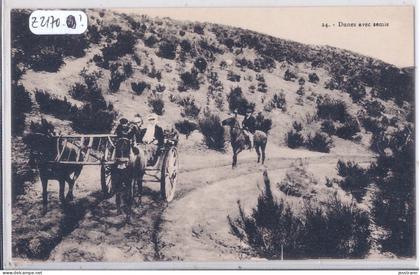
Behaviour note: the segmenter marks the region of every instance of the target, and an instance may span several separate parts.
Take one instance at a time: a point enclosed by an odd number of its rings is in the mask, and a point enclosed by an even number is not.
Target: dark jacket
[[[117,136],[117,138],[124,138],[131,139],[133,136],[132,128],[127,124],[124,125],[120,124],[116,127],[115,133]]]
[[[255,133],[256,127],[256,119],[252,115],[248,118],[245,117],[243,121],[242,122],[242,128],[252,133]]]
[[[154,137],[158,142],[158,147],[163,146],[164,142],[164,135],[163,130],[160,126],[156,125],[155,126],[155,130]],[[137,142],[143,142],[143,138],[146,132],[147,128],[142,128],[144,129],[140,129],[136,135],[136,138]]]

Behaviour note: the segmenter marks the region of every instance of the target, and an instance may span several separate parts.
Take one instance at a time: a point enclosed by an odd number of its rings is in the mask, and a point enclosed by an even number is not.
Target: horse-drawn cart
[[[100,180],[102,192],[106,195],[113,194],[112,179],[112,174],[118,164],[118,158],[116,158],[116,143],[117,139],[116,135],[98,134],[90,134],[88,135],[63,135],[57,137],[57,155],[53,163],[81,165],[96,165],[100,166]],[[154,164],[146,166],[143,182],[159,182],[161,195],[163,200],[170,202],[174,197],[177,180],[178,164],[177,137],[165,135],[165,139],[164,146],[157,151],[156,159]],[[75,150],[63,150],[70,146]]]

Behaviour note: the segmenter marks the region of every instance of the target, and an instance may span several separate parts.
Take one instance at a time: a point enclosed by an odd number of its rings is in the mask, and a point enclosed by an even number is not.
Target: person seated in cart
[[[129,157],[130,153],[131,140],[133,137],[133,133],[132,128],[129,124],[127,119],[125,118],[121,118],[117,127],[115,131],[115,135],[117,136],[116,149],[116,158],[121,158],[125,157],[125,158]]]
[[[156,161],[159,154],[159,149],[163,147],[164,143],[164,133],[162,128],[158,124],[158,115],[151,113],[147,118],[147,123],[146,128],[140,129],[136,135],[136,140],[142,144],[148,159],[148,164],[151,165],[155,164]]]

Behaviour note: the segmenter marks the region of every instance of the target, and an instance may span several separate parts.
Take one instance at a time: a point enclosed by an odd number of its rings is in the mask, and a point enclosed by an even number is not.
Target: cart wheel
[[[177,183],[178,163],[178,155],[177,151],[175,147],[171,147],[165,155],[161,172],[161,195],[163,199],[167,202],[169,202],[173,200],[175,192],[175,188]]]
[[[106,165],[101,165],[101,185],[102,191],[105,196],[107,196],[111,194],[111,167]]]

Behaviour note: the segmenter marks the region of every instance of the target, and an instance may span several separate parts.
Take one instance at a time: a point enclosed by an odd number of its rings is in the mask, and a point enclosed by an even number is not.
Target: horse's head
[[[55,157],[56,151],[56,137],[50,134],[38,133],[28,133],[24,138],[24,143],[29,147],[30,151],[29,166],[35,166],[41,162],[51,160]]]
[[[235,118],[231,117],[232,118],[228,118],[222,121],[222,126],[228,126],[232,128],[237,127],[239,127],[239,123]]]

